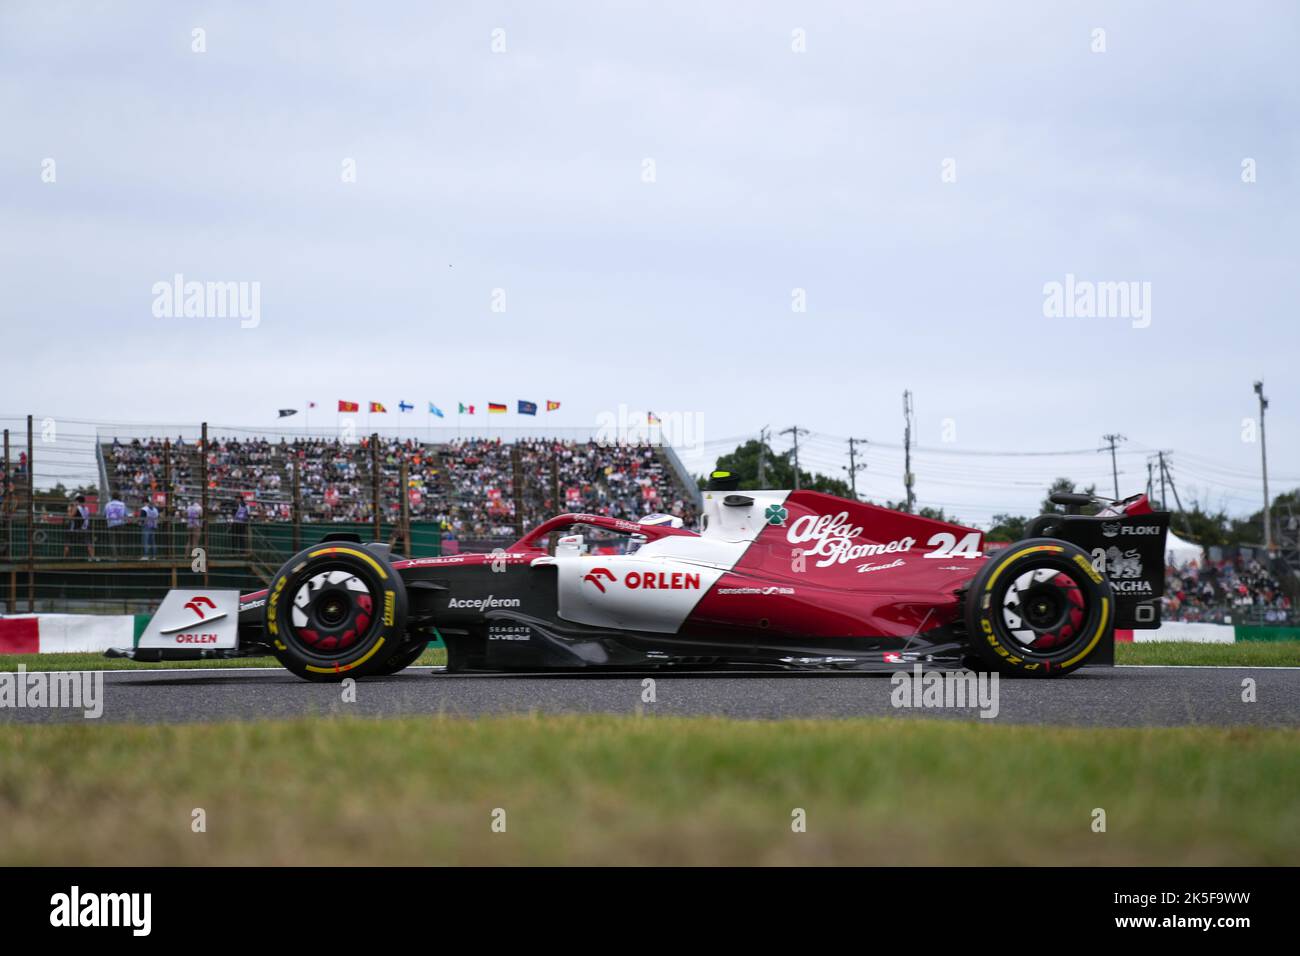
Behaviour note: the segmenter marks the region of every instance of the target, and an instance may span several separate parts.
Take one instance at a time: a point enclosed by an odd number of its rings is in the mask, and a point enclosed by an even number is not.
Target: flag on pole
[[[440,418],[446,417],[444,414],[431,400],[428,404],[428,409],[429,413]]]
[[[517,413],[521,415],[526,415],[535,416],[537,412],[538,408],[537,404],[531,401],[519,400]]]
[[[338,412],[359,412],[359,403],[350,401],[338,400]]]
[[[374,413],[387,413],[385,406],[379,402],[371,401],[369,404],[369,412]]]
[[[399,412],[407,412],[413,410],[414,406],[413,404],[407,403],[403,400],[399,400]]]
[[[488,406],[489,414],[503,414],[507,412],[508,409],[506,404],[492,403],[490,402]]]
[[[661,424],[661,420],[656,414],[651,411],[647,411],[647,425],[657,425]]]
[[[309,410],[317,407],[317,403],[313,401],[309,401],[307,404],[307,407]]]
[[[278,409],[278,417],[281,418],[288,417],[297,414],[297,409]]]
[[[475,405],[466,405],[460,402],[459,407],[459,413],[472,415],[475,414]]]
[[[556,401],[547,400],[546,405],[546,411],[549,412],[557,410],[560,408],[560,402]]]

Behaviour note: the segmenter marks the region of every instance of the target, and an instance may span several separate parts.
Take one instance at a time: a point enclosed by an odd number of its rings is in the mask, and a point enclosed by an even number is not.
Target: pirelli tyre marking
[[[279,632],[277,615],[279,598],[288,580],[288,575],[281,575],[277,580],[268,601],[266,619],[266,624],[269,634],[278,636]],[[284,646],[277,639],[276,643],[280,648]]]
[[[334,554],[344,554],[362,559],[372,567],[379,575],[382,580],[387,580],[388,575],[384,567],[371,556],[363,551],[355,549],[331,546],[308,553],[309,558],[316,558],[323,555]]]
[[[985,588],[986,593],[991,592],[998,577],[1009,563],[1026,554],[1042,551],[1064,552],[1062,547],[1051,545],[1040,545],[1017,551],[1007,556],[999,565],[990,577]],[[987,609],[987,596],[984,605]]]
[[[327,674],[342,673],[360,666],[376,654],[385,643],[384,638],[380,637],[369,651],[357,660],[341,665],[337,663],[327,667],[322,667],[310,664],[304,665],[306,670],[316,673]]]
[[[1102,576],[1094,566],[1083,555],[1075,554],[1073,560],[1096,584],[1101,584],[1103,580]]]

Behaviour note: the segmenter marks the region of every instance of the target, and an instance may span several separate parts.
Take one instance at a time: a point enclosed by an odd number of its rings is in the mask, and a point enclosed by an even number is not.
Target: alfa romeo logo
[[[774,504],[767,507],[765,511],[765,519],[768,524],[774,526],[785,526],[788,516],[788,510],[783,506],[778,504]]]

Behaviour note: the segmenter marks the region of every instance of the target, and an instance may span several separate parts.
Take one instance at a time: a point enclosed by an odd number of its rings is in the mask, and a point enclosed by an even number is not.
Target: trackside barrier
[[[18,615],[0,615],[0,654],[94,653],[113,648],[138,647],[139,638],[153,616],[148,614],[123,615],[67,614],[22,614]],[[429,642],[429,648],[442,648],[441,637]]]
[[[1181,622],[1165,622],[1155,631],[1116,630],[1116,642],[1182,642],[1230,644],[1234,643],[1288,641],[1300,640],[1300,627],[1241,625]]]
[[[0,616],[0,653],[12,654],[101,652],[111,647],[132,647],[149,619],[149,615],[39,614]]]

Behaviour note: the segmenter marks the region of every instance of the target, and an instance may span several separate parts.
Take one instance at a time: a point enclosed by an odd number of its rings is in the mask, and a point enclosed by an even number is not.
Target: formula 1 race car
[[[405,559],[351,534],[332,534],[286,561],[267,589],[256,593],[172,591],[135,649],[116,652],[144,660],[272,654],[291,672],[314,682],[396,673],[414,662],[432,638],[446,645],[448,671],[744,666],[795,669],[890,670],[911,666],[966,667],[1029,676],[1064,675],[1089,662],[1113,662],[1113,630],[1159,627],[1168,512],[1154,513],[1144,495],[1110,503],[1087,495],[1053,495],[1067,513],[1036,517],[1023,540],[986,552],[981,531],[811,491],[740,491],[734,478],[716,472],[705,491],[699,532],[663,515],[634,522],[577,512],[551,518],[508,547],[491,553]],[[621,546],[594,553],[588,536],[621,538]]]

